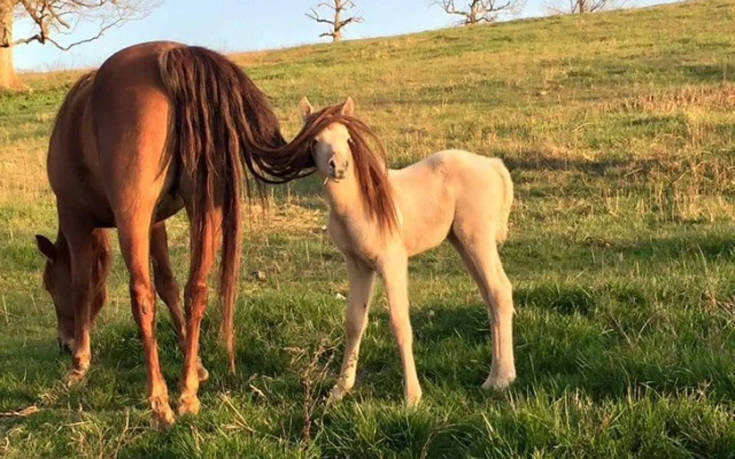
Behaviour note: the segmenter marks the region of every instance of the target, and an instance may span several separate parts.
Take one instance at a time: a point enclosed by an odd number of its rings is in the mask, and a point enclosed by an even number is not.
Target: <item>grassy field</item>
[[[514,288],[517,383],[502,394],[479,389],[490,368],[489,328],[481,298],[449,245],[412,260],[410,287],[416,358],[425,399],[416,410],[403,407],[399,358],[391,337],[383,294],[376,297],[363,346],[356,390],[339,405],[325,410],[322,401],[335,377],[341,352],[346,274],[340,257],[323,232],[326,208],[317,179],[310,178],[273,191],[277,202],[267,215],[251,210],[236,319],[238,375],[227,374],[226,356],[218,340],[215,302],[204,325],[203,358],[212,375],[201,391],[203,410],[198,417],[181,418],[167,433],[150,431],[141,345],[130,312],[126,272],[118,255],[110,281],[111,298],[93,334],[93,367],[84,385],[69,390],[59,382],[70,361],[57,353],[53,307],[41,284],[42,259],[33,243],[33,233],[56,234],[55,206],[45,175],[45,150],[53,116],[76,74],[28,75],[25,82],[33,92],[0,95],[0,413],[0,456],[163,457],[183,456],[532,457],[735,457],[735,43],[735,1],[716,0],[577,17],[560,17],[234,56],[272,100],[289,136],[299,127],[295,104],[305,94],[318,106],[354,96],[360,116],[383,138],[395,168],[449,146],[504,158],[517,185],[509,240],[500,253]],[[167,315],[161,306],[157,325],[164,371],[174,398],[181,361]],[[188,245],[186,220],[180,215],[170,222],[171,248],[180,282],[184,280]],[[30,406],[39,411],[24,417],[13,414]],[[253,279],[256,269],[267,274],[264,283]],[[302,442],[307,410],[310,438]]]

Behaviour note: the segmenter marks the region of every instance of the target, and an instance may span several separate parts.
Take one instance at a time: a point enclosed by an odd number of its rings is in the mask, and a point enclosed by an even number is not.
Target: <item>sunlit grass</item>
[[[70,362],[56,350],[53,309],[40,281],[42,260],[33,243],[33,233],[56,234],[56,209],[45,176],[45,149],[53,116],[65,93],[79,73],[28,75],[26,83],[34,92],[0,96],[0,412],[15,412],[34,405],[40,410],[29,417],[0,417],[0,456],[348,456],[352,457],[575,456],[707,457],[730,456],[735,448],[735,242],[732,222],[735,214],[735,2],[729,0],[685,3],[640,10],[534,20],[234,56],[271,99],[288,135],[300,127],[295,104],[305,94],[318,106],[355,97],[359,116],[374,128],[386,144],[393,166],[402,166],[448,146],[504,158],[517,185],[509,241],[500,253],[514,287],[517,382],[507,393],[487,393],[478,388],[490,369],[489,328],[482,301],[451,247],[445,246],[412,261],[410,287],[417,365],[426,400],[415,411],[403,408],[399,359],[390,332],[384,296],[376,297],[363,346],[356,391],[339,406],[326,410],[320,402],[339,368],[346,276],[342,260],[322,229],[326,209],[317,180],[310,178],[274,190],[268,215],[253,207],[246,235],[237,316],[237,375],[228,375],[225,354],[218,342],[216,304],[204,324],[203,357],[212,377],[202,388],[203,414],[183,419],[166,434],[149,430],[141,346],[130,312],[126,273],[118,256],[110,280],[110,300],[93,335],[93,368],[84,386],[67,390],[59,381]],[[325,351],[315,365],[328,368],[326,379],[313,375],[316,401],[308,445],[302,443],[304,397],[301,381],[316,350]],[[162,364],[174,398],[181,363],[165,311],[158,326]],[[188,254],[187,222],[182,215],[169,222],[171,252],[178,278],[183,285]],[[254,280],[255,270],[265,272],[265,281]]]

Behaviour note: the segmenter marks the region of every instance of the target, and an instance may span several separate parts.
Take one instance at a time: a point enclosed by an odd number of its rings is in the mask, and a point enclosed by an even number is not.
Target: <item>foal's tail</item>
[[[501,178],[503,191],[500,216],[500,223],[496,235],[496,243],[501,244],[506,241],[508,234],[508,222],[513,200],[513,183],[509,172],[500,158],[494,158],[493,165],[495,170]]]
[[[285,143],[278,128],[278,122],[265,97],[242,71],[220,54],[203,48],[182,46],[165,51],[159,57],[158,64],[163,85],[169,96],[173,110],[169,135],[168,155],[174,155],[180,160],[185,174],[192,182],[193,202],[191,255],[194,260],[200,259],[202,253],[215,247],[205,247],[202,232],[207,224],[220,224],[209,220],[217,208],[222,210],[222,248],[219,291],[223,306],[222,332],[228,353],[230,370],[234,372],[234,332],[233,317],[241,249],[241,196],[243,188],[250,189],[244,165],[253,172],[264,159],[253,152],[256,147],[277,148]]]

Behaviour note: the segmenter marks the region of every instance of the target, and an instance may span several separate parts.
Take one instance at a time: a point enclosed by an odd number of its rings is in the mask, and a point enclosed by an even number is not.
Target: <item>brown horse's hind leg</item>
[[[146,212],[139,208],[131,214],[116,215],[121,250],[130,274],[130,292],[132,303],[132,311],[141,333],[145,361],[147,369],[147,393],[153,413],[153,422],[156,427],[164,428],[174,424],[174,414],[170,407],[166,383],[161,372],[155,335],[155,294],[150,280],[149,265],[150,227],[152,211]]]
[[[192,227],[191,234],[191,246],[192,246],[189,277],[186,287],[185,296],[187,319],[187,341],[180,386],[181,390],[179,400],[178,415],[197,414],[200,408],[200,404],[197,394],[199,386],[199,379],[196,371],[197,367],[199,346],[200,326],[206,309],[208,292],[207,279],[213,263],[218,236],[217,232],[221,222],[221,211],[211,211],[203,226],[198,231]],[[191,210],[187,207],[190,219],[193,220]]]
[[[153,224],[151,231],[151,254],[153,263],[155,287],[158,294],[169,310],[181,352],[185,356],[186,348],[186,331],[180,304],[180,289],[171,269],[168,248],[167,235],[164,221]],[[208,372],[198,360],[197,372],[200,382],[208,379]]]

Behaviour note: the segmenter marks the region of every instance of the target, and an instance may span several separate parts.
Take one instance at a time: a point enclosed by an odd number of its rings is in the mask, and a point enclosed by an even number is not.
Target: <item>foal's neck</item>
[[[350,170],[347,177],[338,182],[328,179],[325,183],[325,189],[327,193],[331,213],[342,219],[346,218],[351,219],[364,215],[365,206],[358,183],[354,176],[354,170]]]

